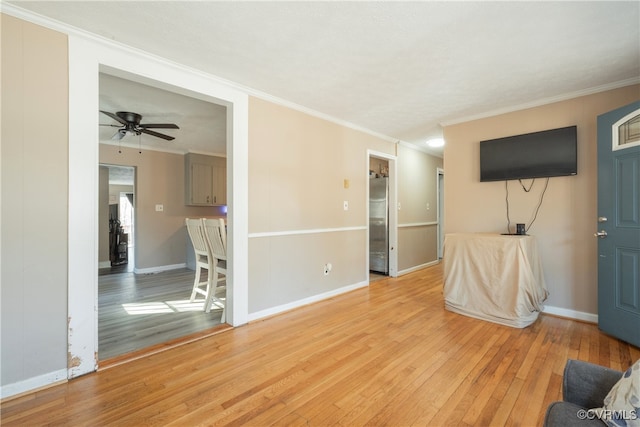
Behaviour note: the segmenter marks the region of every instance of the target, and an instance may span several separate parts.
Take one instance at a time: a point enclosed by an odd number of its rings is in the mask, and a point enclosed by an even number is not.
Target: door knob
[[[601,231],[594,233],[595,238],[596,237],[605,238],[607,236],[607,232],[605,230],[601,230]]]
[[[601,216],[599,217],[598,218],[598,222],[600,223],[607,222],[608,219],[605,217]]]

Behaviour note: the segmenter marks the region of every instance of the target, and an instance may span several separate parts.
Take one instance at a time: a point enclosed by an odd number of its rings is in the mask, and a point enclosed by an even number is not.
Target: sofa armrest
[[[611,389],[620,379],[623,373],[612,369],[582,361],[574,360],[568,360],[565,367],[563,379],[563,397],[564,401],[573,403],[587,409],[602,407],[604,399]]]

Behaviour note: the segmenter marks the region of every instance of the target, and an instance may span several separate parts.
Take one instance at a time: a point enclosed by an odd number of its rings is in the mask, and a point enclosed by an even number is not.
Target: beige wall
[[[444,132],[446,143],[444,159],[445,178],[445,232],[506,232],[505,182],[479,182],[479,141],[489,139],[573,125],[577,125],[578,147],[578,176],[551,178],[538,216],[528,233],[537,237],[550,296],[546,304],[555,307],[592,314],[597,313],[597,242],[593,235],[597,227],[596,192],[597,181],[596,156],[597,139],[596,124],[598,115],[640,99],[640,86],[636,85],[502,115],[445,127]],[[509,182],[510,215],[512,223],[521,222],[529,225],[544,184],[544,179],[537,179],[530,193],[525,193],[516,180]]]
[[[368,220],[366,216],[368,172],[371,167],[367,150],[398,156],[398,191],[404,206],[400,212],[400,223],[436,221],[436,167],[442,166],[442,160],[413,149],[405,148],[358,131],[252,97],[249,107],[249,267],[249,313],[259,312],[367,281],[369,276],[365,270]],[[402,230],[399,240],[399,267],[412,268],[437,259],[436,252],[435,226],[420,225]],[[331,274],[324,276],[323,266],[330,262],[333,267]],[[344,212],[343,201],[349,201],[349,210]],[[349,188],[344,188],[344,179],[349,180]],[[431,210],[425,209],[428,201]]]
[[[369,163],[367,149],[394,155],[394,145],[378,138],[293,110],[251,97],[249,107],[249,313],[253,313],[310,297],[367,280],[365,272],[366,228],[366,188]],[[323,272],[324,263],[332,263],[333,269],[326,277]],[[349,211],[343,211],[343,201],[349,201]],[[344,188],[344,179],[349,179],[349,189]]]
[[[2,256],[0,354],[2,394],[18,385],[21,391],[67,378],[69,268],[77,265],[78,260],[68,259],[69,235],[74,236],[74,229],[68,230],[69,206],[69,118],[68,57],[67,36],[2,14],[2,136],[1,141],[2,209],[1,252]],[[249,300],[250,314],[366,283],[366,192],[368,164],[367,150],[398,156],[398,146],[376,137],[261,100],[251,98],[249,116],[249,233]],[[187,242],[183,224],[185,217],[221,216],[221,208],[184,206],[184,156],[122,148],[121,154],[112,146],[100,146],[99,163],[137,167],[136,206],[136,269],[153,269],[185,263]],[[404,206],[412,206],[411,192],[399,188]],[[412,245],[425,246],[424,240],[417,238],[401,244],[407,249]],[[323,268],[328,261],[334,265],[330,274],[324,277]],[[402,208],[407,221],[412,221],[409,208]],[[155,204],[164,204],[164,212],[155,212]],[[398,263],[410,267],[421,259]],[[349,201],[349,211],[342,210],[344,200]],[[344,188],[344,179],[349,180],[349,189]],[[407,185],[415,189],[415,182],[409,180]]]
[[[111,145],[100,144],[100,163],[136,167],[136,173],[134,222],[136,226],[135,263],[136,270],[155,269],[185,264],[187,260],[188,239],[184,222],[185,217],[223,216],[222,207],[194,207],[185,205],[185,186],[184,155],[143,150],[122,147],[119,154],[119,148]],[[161,213],[155,210],[156,204],[162,204],[164,209]]]
[[[443,167],[443,160],[401,144],[398,148],[398,200],[401,208],[398,212],[398,270],[402,272],[437,261],[437,169]]]
[[[249,199],[250,203],[249,226],[250,233],[358,226],[365,226],[365,189],[368,166],[367,148],[394,155],[394,145],[378,138],[281,106],[251,97],[249,108]],[[343,211],[343,200],[349,201],[349,211]],[[343,188],[343,179],[348,179],[351,183],[348,189]]]
[[[49,382],[66,378],[67,354],[67,333],[68,145],[68,77],[66,36],[3,14],[1,24],[2,73],[1,78],[2,107],[1,152],[1,241],[2,269],[1,273],[0,348],[1,382],[3,386],[24,379],[44,376]]]

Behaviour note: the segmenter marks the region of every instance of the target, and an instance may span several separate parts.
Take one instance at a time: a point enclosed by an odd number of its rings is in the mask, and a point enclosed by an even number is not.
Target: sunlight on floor
[[[203,306],[204,300],[198,300],[191,302],[188,300],[179,300],[177,301],[156,302],[134,303],[130,303],[122,304],[122,306],[129,315],[160,314],[168,314],[178,312],[184,312],[203,311]]]

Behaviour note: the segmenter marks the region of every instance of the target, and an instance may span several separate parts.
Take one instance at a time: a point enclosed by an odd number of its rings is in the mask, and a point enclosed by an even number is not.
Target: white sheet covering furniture
[[[535,237],[506,235],[483,233],[455,233],[445,235],[444,252],[444,296],[446,309],[460,314],[517,328],[523,328],[533,323],[537,318],[548,295],[541,262]]]

